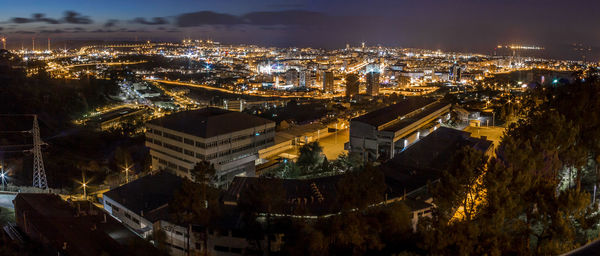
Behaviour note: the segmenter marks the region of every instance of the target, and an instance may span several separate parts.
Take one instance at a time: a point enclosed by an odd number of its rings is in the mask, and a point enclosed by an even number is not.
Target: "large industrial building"
[[[470,147],[483,153],[488,156],[493,155],[493,142],[484,137],[478,138],[474,137],[468,132],[445,127],[440,127],[391,159],[379,166],[380,170],[384,173],[387,187],[386,195],[392,201],[403,200],[413,211],[413,216],[412,221],[414,231],[419,218],[423,216],[431,216],[433,205],[433,200],[428,190],[428,184],[438,182],[443,172],[447,170],[454,160],[454,155],[464,147]]]
[[[398,103],[366,114],[350,120],[350,138],[348,143],[346,149],[361,156],[366,161],[383,161],[389,159],[420,138],[438,127],[440,122],[448,116],[451,104],[433,99],[420,97],[410,97]]]
[[[236,175],[254,176],[255,166],[255,161],[258,157],[258,150],[271,146],[274,142],[275,132],[275,122],[243,113],[214,108],[205,108],[200,110],[181,112],[150,121],[146,126],[146,146],[150,148],[150,154],[152,158],[152,170],[158,170],[163,169],[168,170],[180,176],[190,178],[190,170],[200,161],[207,161],[214,165],[216,171],[214,183],[218,186],[226,186]]]

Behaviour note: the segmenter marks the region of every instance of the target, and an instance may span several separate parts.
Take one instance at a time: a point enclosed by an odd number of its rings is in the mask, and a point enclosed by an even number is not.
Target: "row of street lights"
[[[85,173],[83,171],[82,173],[82,180],[80,183],[83,190],[83,198],[86,199],[87,199],[87,193],[88,181],[86,181]],[[123,167],[126,175],[126,183],[129,183],[129,174],[130,168],[133,166],[126,164],[127,165]],[[4,177],[5,175],[3,171],[1,174],[0,172],[0,176],[2,179],[3,185],[4,183]]]
[[[7,171],[5,171],[5,166],[3,161],[1,162],[0,163],[0,179],[2,183],[2,191],[5,191],[7,183],[8,175]],[[80,183],[82,187],[83,191],[83,194],[84,198],[87,198],[87,191],[88,181],[86,181],[86,178],[84,173],[82,173],[82,180]],[[129,175],[130,167],[132,166],[124,166],[124,171],[126,175],[126,182],[129,183]]]

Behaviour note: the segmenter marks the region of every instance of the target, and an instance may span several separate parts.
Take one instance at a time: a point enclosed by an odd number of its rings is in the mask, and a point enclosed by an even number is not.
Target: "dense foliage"
[[[555,255],[575,248],[598,236],[598,221],[597,204],[592,204],[590,192],[598,181],[598,150],[600,146],[600,99],[600,85],[596,79],[588,78],[586,82],[580,81],[555,87],[539,88],[531,92],[529,103],[534,102],[527,117],[510,126],[497,149],[497,154],[484,168],[481,184],[472,184],[472,188],[479,188],[485,195],[485,200],[473,210],[473,214],[461,219],[451,219],[447,213],[453,212],[460,203],[454,199],[468,197],[473,191],[465,190],[465,186],[477,179],[479,173],[470,171],[482,169],[481,156],[462,154],[460,167],[464,172],[452,172],[453,168],[442,177],[437,190],[444,193],[433,193],[435,202],[439,203],[432,220],[421,222],[422,247],[432,254],[487,255]]]

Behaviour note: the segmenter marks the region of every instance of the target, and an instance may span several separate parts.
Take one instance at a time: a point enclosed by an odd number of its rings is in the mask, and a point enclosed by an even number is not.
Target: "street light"
[[[130,182],[129,181],[128,176],[129,171],[129,167],[125,167],[126,179],[126,183]]]
[[[88,184],[84,183],[82,185],[84,192],[84,198],[88,199],[87,198],[87,194],[86,189],[87,185]]]
[[[2,170],[0,174],[0,176],[2,184],[2,190],[4,191],[6,190],[5,185],[5,181],[7,177],[6,173]]]
[[[126,183],[129,183],[129,173],[130,169],[134,166],[133,165],[129,165],[126,160],[125,165],[126,166],[122,166],[124,173],[125,171],[126,177]]]
[[[6,190],[5,186],[5,182],[7,177],[7,172],[5,172],[4,167],[4,160],[0,161],[0,177],[2,184],[2,190],[4,191]]]
[[[84,199],[88,200],[87,199],[87,184],[88,182],[86,180],[85,174],[86,173],[82,172],[82,181],[78,183],[82,184],[81,185],[83,190],[83,195]]]

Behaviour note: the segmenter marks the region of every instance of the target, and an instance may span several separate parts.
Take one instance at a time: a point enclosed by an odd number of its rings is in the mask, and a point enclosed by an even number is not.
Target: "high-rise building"
[[[307,76],[309,76],[308,72],[305,70],[303,70],[299,72],[299,87],[306,87],[307,85]]]
[[[461,79],[461,68],[459,65],[455,64],[454,64],[450,67],[449,76],[449,80],[456,82],[460,81]]]
[[[359,88],[360,82],[358,76],[354,74],[348,74],[346,77],[346,97],[352,97],[359,94]]]
[[[286,79],[286,84],[296,86],[298,86],[299,76],[299,72],[295,69],[290,69],[285,72]]]
[[[323,92],[328,93],[333,93],[334,91],[334,79],[333,72],[329,71],[325,71],[323,74],[322,83],[323,81]]]
[[[380,73],[376,72],[371,72],[367,73],[366,78],[367,94],[371,96],[375,96],[379,95],[379,79]]]

